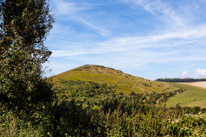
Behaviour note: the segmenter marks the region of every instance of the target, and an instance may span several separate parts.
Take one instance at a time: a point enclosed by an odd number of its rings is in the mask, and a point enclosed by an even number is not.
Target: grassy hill
[[[206,89],[202,88],[189,85],[184,85],[182,84],[170,83],[174,86],[178,88],[181,88],[185,90],[184,92],[177,94],[174,96],[168,99],[168,101],[166,103],[167,107],[175,107],[175,105],[180,103],[181,106],[185,106],[190,107],[198,106],[202,108],[205,108],[206,106]]]
[[[142,93],[146,92],[148,93],[153,91],[158,92],[167,92],[176,90],[177,88],[169,84],[161,82],[156,82],[152,81],[142,78],[133,76],[122,72],[122,71],[111,68],[106,67],[97,65],[86,65],[79,67],[65,72],[60,74],[53,77],[55,83],[58,83],[58,79],[71,80],[78,81],[76,80],[87,81],[91,81],[102,84],[102,83],[106,83],[112,86],[115,86],[116,90],[125,94],[129,94],[132,90],[136,93]]]

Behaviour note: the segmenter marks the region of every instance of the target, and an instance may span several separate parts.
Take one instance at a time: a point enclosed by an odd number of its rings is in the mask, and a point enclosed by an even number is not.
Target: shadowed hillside
[[[111,68],[106,67],[97,65],[85,65],[80,67],[79,67],[65,72],[58,75],[54,76],[54,83],[58,82],[58,79],[71,80],[91,81],[102,84],[102,83],[106,83],[110,85],[115,87],[118,92],[123,92],[121,93],[129,94],[132,90],[136,93],[142,93],[146,92],[148,93],[153,91],[158,92],[167,92],[176,90],[177,88],[166,83],[158,82],[151,81],[143,78],[133,76],[122,72],[122,71]]]

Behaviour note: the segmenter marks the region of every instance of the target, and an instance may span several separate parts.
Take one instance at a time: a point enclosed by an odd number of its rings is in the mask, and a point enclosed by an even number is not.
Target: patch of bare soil
[[[206,89],[206,81],[202,81],[204,82],[190,82],[180,83],[182,84],[194,86],[204,88]]]

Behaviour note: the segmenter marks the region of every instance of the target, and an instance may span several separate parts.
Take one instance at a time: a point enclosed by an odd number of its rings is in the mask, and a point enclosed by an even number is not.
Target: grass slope
[[[187,90],[174,96],[168,99],[168,101],[166,103],[167,107],[174,107],[175,105],[180,103],[181,106],[185,106],[190,107],[198,106],[202,108],[205,108],[206,106],[206,89],[198,87],[187,85],[173,83],[172,85],[178,88],[183,88],[181,89]]]
[[[136,93],[142,93],[146,92],[148,93],[153,91],[158,92],[167,92],[176,90],[177,88],[166,83],[160,82],[156,82],[148,80],[143,78],[137,77],[124,73],[121,71],[106,67],[97,65],[85,65],[80,67],[79,67],[66,72],[62,73],[58,75],[54,76],[54,82],[58,82],[59,77],[60,78],[66,80],[74,80],[91,81],[102,84],[102,83],[106,83],[110,85],[115,86],[116,90],[125,94],[129,94],[132,90]]]

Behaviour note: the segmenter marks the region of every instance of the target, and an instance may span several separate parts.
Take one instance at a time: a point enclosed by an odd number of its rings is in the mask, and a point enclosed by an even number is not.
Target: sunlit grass
[[[167,102],[166,103],[167,107],[173,107],[177,104],[181,104],[179,105],[184,106],[191,107],[198,106],[202,108],[206,108],[206,89],[201,88],[188,85],[178,84],[174,83],[171,85],[177,86],[175,87],[181,88],[185,90],[183,93],[180,93],[176,95],[173,97],[169,98]]]
[[[136,93],[142,93],[146,92],[148,93],[153,91],[158,92],[164,92],[173,91],[178,88],[173,87],[169,84],[160,82],[156,82],[137,77],[121,72],[121,71],[106,67],[95,65],[85,65],[75,69],[62,73],[54,77],[54,81],[56,82],[60,78],[67,80],[74,80],[91,81],[102,84],[103,83],[107,83],[107,84],[115,86],[116,90],[123,93],[128,94],[132,91]]]

